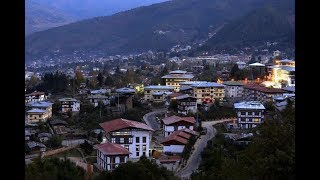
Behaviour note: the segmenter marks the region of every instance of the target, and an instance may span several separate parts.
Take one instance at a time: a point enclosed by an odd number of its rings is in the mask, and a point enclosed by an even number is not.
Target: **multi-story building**
[[[46,122],[46,121],[49,117],[49,112],[46,110],[40,109],[34,108],[36,109],[32,109],[28,111],[27,112],[27,119],[28,123],[35,123],[42,122]]]
[[[274,84],[275,87],[280,87],[278,88],[289,86],[295,86],[295,67],[291,66],[283,65],[273,65],[275,66],[270,66],[267,68],[271,69],[271,79]]]
[[[244,101],[246,102],[235,103],[234,106],[235,109],[237,114],[237,118],[238,126],[241,128],[253,128],[262,123],[263,123],[264,119],[264,113],[265,107],[258,101]]]
[[[175,131],[180,130],[186,128],[192,130],[194,129],[195,123],[196,122],[194,117],[183,117],[175,116],[176,115],[168,117],[162,119],[163,125],[164,136],[166,137],[173,133]]]
[[[180,114],[187,115],[189,113],[196,113],[197,109],[197,102],[196,104],[197,99],[189,95],[185,94],[186,95],[183,95],[176,97],[176,99],[178,106],[178,113]]]
[[[273,101],[273,97],[276,96],[283,95],[286,91],[282,89],[273,88],[269,87],[262,86],[257,84],[247,84],[243,86],[244,90],[243,91],[243,96],[245,100],[252,101],[259,101],[263,103],[268,102],[268,101],[271,102]]]
[[[39,109],[44,110],[46,111],[45,116],[48,118],[52,117],[52,104],[54,104],[50,102],[46,102],[42,101],[43,102],[31,102],[26,105],[26,106],[31,108],[34,109]]]
[[[44,101],[48,98],[47,97],[44,92],[39,92],[35,91],[35,92],[29,94],[25,94],[25,103],[33,102],[37,102]]]
[[[144,89],[144,100],[152,102],[162,102],[166,100],[166,97],[167,95],[172,93],[174,89],[174,87],[170,86],[150,85],[152,86],[145,86]]]
[[[222,83],[225,85],[225,97],[229,98],[233,98],[242,97],[243,95],[243,85],[245,85],[241,82],[235,81],[226,81]]]
[[[126,163],[128,160],[130,152],[125,148],[118,144],[107,142],[104,143],[95,145],[94,148],[97,149],[97,163],[102,170],[112,171],[121,164]]]
[[[73,98],[63,98],[58,100],[61,102],[61,109],[62,113],[73,112],[79,112],[80,110],[80,101],[77,100]]]
[[[178,92],[180,87],[180,82],[189,81],[194,77],[191,73],[187,73],[187,71],[177,70],[175,71],[173,71],[169,72],[169,75],[166,75],[161,78],[164,79],[165,79],[166,86],[172,86],[176,92]]]
[[[120,118],[102,123],[100,123],[100,126],[104,129],[105,133],[106,139],[109,142],[119,144],[130,152],[129,158],[138,158],[144,155],[144,156],[149,157],[150,152],[149,151],[149,147],[152,136],[152,131],[154,131],[152,128],[147,125],[146,124],[135,121]]]
[[[89,95],[88,98],[92,105],[93,103],[94,107],[97,107],[100,101],[103,105],[107,105],[111,103],[110,102],[109,97],[101,94],[92,94],[94,95]]]
[[[199,82],[201,83],[196,83],[191,85],[191,86],[193,89],[193,97],[196,98],[197,98],[197,103],[200,104],[205,103],[203,104],[209,103],[213,103],[215,99],[219,99],[221,101],[224,99],[225,95],[225,85],[213,82]]]
[[[118,109],[118,110],[123,112],[128,110],[129,109],[133,108],[133,95],[134,95],[136,91],[134,89],[130,88],[118,88],[120,89],[116,89],[117,96],[116,98],[117,102],[116,102]]]

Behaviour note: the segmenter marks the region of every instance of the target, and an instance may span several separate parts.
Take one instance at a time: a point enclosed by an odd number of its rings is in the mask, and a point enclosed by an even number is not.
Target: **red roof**
[[[41,95],[45,95],[45,92],[38,92],[36,91],[29,94],[26,94],[26,96],[34,96]]]
[[[198,132],[195,131],[187,128],[181,129],[183,132],[193,135],[198,135]]]
[[[167,95],[171,98],[174,98],[182,95],[184,94],[178,93],[174,93]]]
[[[165,125],[169,125],[177,122],[183,121],[193,124],[195,124],[195,118],[193,117],[183,117],[175,116],[176,115],[168,117],[167,117],[163,119],[162,120]]]
[[[129,155],[130,153],[127,149],[118,144],[111,143],[109,142],[105,142],[107,143],[99,144],[95,145],[94,147],[100,151],[105,155]]]
[[[165,139],[161,144],[167,145],[168,144],[176,144],[177,142],[181,144],[186,144],[188,143],[188,139],[192,136],[191,135],[186,133],[181,130],[177,130],[179,131],[175,131],[167,137]]]
[[[181,160],[181,157],[179,156],[161,156],[163,157],[159,158],[160,163],[175,163],[177,161]]]
[[[282,89],[275,88],[271,88],[259,85],[260,84],[247,84],[243,86],[244,88],[258,91],[265,93],[284,93],[286,92]]]
[[[155,131],[152,128],[145,124],[140,122],[130,120],[119,118],[120,119],[116,119],[102,123],[98,124],[107,132],[112,132],[118,130],[124,129],[127,128],[131,129],[133,128],[138,129],[142,129],[150,131]]]

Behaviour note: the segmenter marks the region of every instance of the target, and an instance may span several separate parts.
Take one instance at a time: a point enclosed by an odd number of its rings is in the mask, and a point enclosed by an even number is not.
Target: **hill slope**
[[[138,7],[140,6],[149,5],[156,3],[167,1],[168,0],[66,0],[37,0],[39,3],[48,5],[60,9],[69,14],[70,14],[78,20],[90,18],[100,16],[104,16],[109,15],[126,10]]]
[[[244,15],[251,10],[262,6],[264,0],[174,0],[166,2],[138,8],[120,13],[110,16],[94,18],[77,22],[63,26],[36,33],[26,38],[26,55],[27,59],[48,55],[59,51],[59,54],[71,54],[75,51],[96,52],[102,52],[107,54],[124,53],[133,53],[148,50],[167,49],[177,44],[189,43],[196,39],[207,37],[208,30],[209,26],[218,26],[225,22]]]
[[[254,10],[246,15],[237,19],[226,25],[214,36],[205,44],[203,48],[213,48],[224,45],[235,46],[241,45],[245,46],[263,42],[268,41],[275,41],[280,40],[285,41],[294,42],[294,31],[295,33],[294,24],[294,16],[295,12],[294,7],[294,1],[287,1],[283,0],[281,3],[269,4],[264,7]]]
[[[33,0],[26,0],[25,9],[26,9],[25,22],[25,30],[26,36],[31,34],[35,32],[45,30],[50,28],[59,26],[70,23],[74,21],[74,18],[66,13],[56,8],[40,4]]]

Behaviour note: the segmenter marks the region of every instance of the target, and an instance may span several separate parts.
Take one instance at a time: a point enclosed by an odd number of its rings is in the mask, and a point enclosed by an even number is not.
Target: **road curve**
[[[155,110],[146,114],[143,116],[143,120],[145,121],[147,125],[151,127],[151,128],[155,130],[159,130],[160,129],[160,125],[157,121],[155,117],[157,116],[155,115],[161,114],[166,112],[168,110],[165,108],[163,109],[161,109]]]
[[[201,153],[204,149],[206,146],[208,141],[213,138],[216,134],[216,130],[217,129],[213,128],[213,125],[224,122],[229,121],[231,120],[229,119],[225,119],[227,120],[211,121],[204,121],[202,122],[202,126],[207,128],[207,134],[201,136],[196,142],[194,146],[194,150],[190,156],[185,167],[184,168],[179,170],[175,175],[181,178],[182,179],[189,179],[189,178],[193,171],[197,170],[201,160]]]

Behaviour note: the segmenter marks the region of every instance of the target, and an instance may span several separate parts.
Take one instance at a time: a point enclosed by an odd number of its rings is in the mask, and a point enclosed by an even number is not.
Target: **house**
[[[90,91],[90,94],[93,95],[98,95],[99,94],[100,95],[104,95],[112,93],[111,92],[111,90],[110,89],[106,90],[108,89],[97,89],[99,90],[94,90]]]
[[[130,152],[125,148],[118,144],[107,142],[104,143],[95,145],[94,148],[97,149],[97,163],[100,169],[103,170],[112,171],[121,164],[127,162],[129,157]]]
[[[168,170],[170,171],[174,171],[178,168],[182,158],[180,157],[182,156],[175,155],[173,156],[163,155],[155,162],[158,164],[159,164],[164,167]]]
[[[182,153],[186,144],[187,144],[189,139],[194,135],[192,134],[187,133],[182,129],[180,130],[175,131],[164,139],[161,143],[162,145],[163,143],[163,152],[166,153]]]
[[[172,94],[174,87],[170,86],[153,85],[149,86],[145,86],[144,89],[144,100],[152,102],[161,102],[165,101],[165,97],[169,94]]]
[[[127,111],[129,109],[133,108],[133,103],[132,99],[134,94],[135,94],[135,90],[131,88],[118,88],[120,89],[116,89],[117,96],[116,101],[117,106],[120,111]]]
[[[44,92],[40,92],[34,91],[34,92],[29,94],[25,94],[25,103],[33,102],[37,102],[46,100],[47,98],[47,97]]]
[[[237,81],[226,81],[222,83],[225,85],[225,97],[230,98],[234,98],[243,97],[243,85],[245,85],[241,82]]]
[[[176,97],[176,99],[178,107],[178,113],[180,114],[187,115],[189,113],[196,113],[197,109],[197,102],[196,104],[197,99],[187,94],[186,94],[184,95],[183,95]]]
[[[241,128],[247,129],[248,128],[253,128],[262,123],[263,123],[264,119],[264,117],[265,107],[258,101],[243,101],[245,102],[235,103],[234,102],[234,107],[236,111],[237,117],[238,126]]]
[[[97,107],[99,104],[100,101],[103,105],[109,105],[110,103],[109,97],[105,95],[99,94],[92,94],[87,97],[89,99],[90,103],[94,105],[94,107]]]
[[[282,111],[286,107],[288,103],[288,99],[289,99],[294,102],[295,98],[295,94],[284,94],[280,96],[274,96],[273,98],[273,102],[275,106],[276,109],[280,111]]]
[[[62,113],[73,112],[73,113],[75,112],[79,112],[80,110],[80,101],[77,100],[73,98],[63,98],[58,100],[61,102],[61,109]]]
[[[60,120],[51,120],[49,123],[51,126],[53,130],[56,134],[60,135],[68,133],[68,131],[66,127],[66,126],[68,123],[64,121]]]
[[[174,87],[174,91],[178,92],[180,88],[180,82],[189,81],[193,78],[194,78],[194,76],[186,71],[178,70],[174,70],[176,71],[170,71],[168,75],[163,76],[162,79],[164,79],[166,83],[166,86],[170,86]]]
[[[243,69],[247,67],[246,63],[241,61],[237,61],[239,62],[236,62],[236,66],[237,65],[239,69]]]
[[[32,153],[32,154],[36,153],[45,152],[46,150],[46,146],[42,143],[37,142],[33,141],[28,141],[27,144],[28,151]]]
[[[225,95],[225,85],[214,82],[207,82],[203,81],[205,82],[201,82],[193,84],[191,86],[193,89],[193,97],[196,98],[197,98],[197,102],[198,104],[202,104],[213,103],[215,99],[219,99],[221,101],[224,99]]]
[[[176,115],[168,117],[162,119],[163,124],[164,136],[166,137],[173,133],[175,131],[180,130],[186,128],[193,130],[196,122],[194,117],[183,117],[175,116]]]
[[[49,114],[48,111],[41,109],[33,108],[35,109],[32,109],[26,112],[27,114],[27,121],[30,123],[47,122],[45,121],[49,118]]]
[[[119,118],[120,119],[116,119],[102,123],[100,123],[100,126],[104,129],[106,138],[107,141],[113,143],[119,144],[130,152],[129,158],[138,158],[142,156],[143,155],[147,157],[149,157],[149,145],[151,140],[152,134],[153,129],[147,125],[143,123],[135,121]]]
[[[263,103],[268,102],[272,102],[274,96],[284,95],[282,94],[286,92],[286,91],[282,89],[268,87],[262,86],[258,84],[247,84],[243,86],[244,90],[243,91],[243,96],[245,100],[250,101],[259,101]]]
[[[51,118],[52,116],[52,107],[53,103],[49,102],[42,101],[40,102],[30,102],[25,106],[35,109],[39,109],[47,111],[47,115],[48,117],[46,118]]]
[[[36,136],[40,139],[38,140],[43,143],[49,140],[52,136],[52,134],[48,133],[40,133]]]

